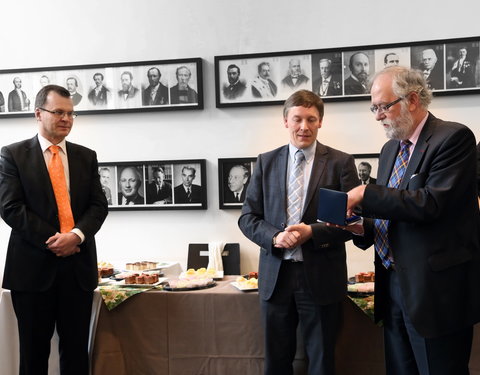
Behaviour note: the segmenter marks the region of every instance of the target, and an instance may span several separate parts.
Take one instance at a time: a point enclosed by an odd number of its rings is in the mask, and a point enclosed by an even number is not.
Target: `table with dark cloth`
[[[258,296],[258,292],[241,292],[229,284],[236,278],[228,275],[213,288],[184,292],[175,292],[151,290],[134,296],[109,312],[103,303],[98,320],[92,360],[92,375],[99,375],[223,375],[228,374],[263,375],[263,331],[261,327]],[[351,300],[346,298],[343,304],[343,321],[336,350],[336,374],[384,375],[382,328],[375,325],[369,317]],[[471,375],[480,375],[480,325],[477,325],[471,362]],[[303,347],[299,345],[294,365],[296,374],[306,374]]]

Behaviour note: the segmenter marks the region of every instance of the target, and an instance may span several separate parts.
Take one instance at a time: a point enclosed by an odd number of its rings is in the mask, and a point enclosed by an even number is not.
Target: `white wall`
[[[99,161],[118,161],[205,158],[207,162],[209,209],[202,211],[153,211],[111,212],[97,237],[99,260],[131,259],[140,261],[147,258],[177,260],[185,266],[187,243],[219,240],[241,243],[242,271],[257,270],[258,247],[245,239],[237,227],[238,210],[218,210],[217,158],[226,157],[249,157],[286,143],[289,137],[282,125],[281,106],[235,109],[215,109],[213,56],[218,55],[313,49],[476,36],[480,35],[477,0],[456,0],[454,9],[471,9],[462,13],[462,17],[455,17],[452,6],[443,6],[436,0],[392,2],[373,0],[367,2],[306,0],[283,2],[276,0],[247,0],[234,2],[221,0],[185,0],[177,2],[162,0],[91,0],[75,1],[45,0],[4,1],[0,15],[0,69],[8,69],[198,57],[204,58],[204,82],[205,110],[189,111],[104,115],[87,115],[78,117],[69,139],[97,150]],[[324,125],[319,134],[319,141],[351,153],[377,153],[385,140],[383,131],[368,112],[368,101],[347,103],[327,103]],[[435,98],[431,109],[437,116],[466,123],[480,137],[479,95]],[[0,145],[34,136],[36,130],[35,120],[22,118],[4,119],[0,120]],[[349,246],[349,273],[372,269],[372,251],[364,252]],[[2,222],[0,226],[0,265],[1,269],[10,229]]]

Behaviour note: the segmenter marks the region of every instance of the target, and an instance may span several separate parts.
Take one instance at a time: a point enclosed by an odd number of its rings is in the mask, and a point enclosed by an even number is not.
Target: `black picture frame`
[[[362,184],[375,184],[377,176],[378,170],[379,153],[367,153],[365,154],[352,154],[355,160],[355,164],[357,171],[358,176]],[[370,171],[368,170],[368,166],[370,166]],[[368,176],[366,175],[368,172]],[[366,181],[366,183],[363,182]]]
[[[386,44],[310,50],[214,56],[216,104],[216,108],[274,105],[283,104],[290,94],[299,89],[304,88],[316,92],[326,101],[340,101],[367,100],[370,96],[367,86],[359,83],[354,77],[366,78],[392,64],[421,69],[429,75],[427,81],[435,95],[480,94],[480,37],[474,37]],[[330,79],[323,82],[321,71],[331,70]],[[462,60],[459,56],[462,49],[466,51],[466,58]],[[368,73],[362,74],[362,66],[368,66]],[[428,66],[435,60],[434,67]],[[297,76],[294,84],[293,75]],[[427,67],[432,69],[427,73]]]
[[[207,209],[207,192],[206,159],[191,159],[185,160],[130,161],[126,162],[99,162],[99,177],[105,194],[107,198],[109,210],[186,210]],[[190,197],[187,196],[187,192],[183,184],[184,179],[191,180]],[[161,184],[158,188],[155,182],[157,178],[161,180]]]
[[[218,159],[219,206],[220,209],[241,209],[245,198],[246,190],[250,181],[257,158],[255,157],[246,157],[244,158],[222,158]],[[231,189],[242,189],[238,191],[238,202],[235,196],[235,191]]]
[[[66,87],[72,94],[75,112],[79,114],[94,114],[203,109],[203,83],[202,58],[179,59],[84,65],[0,70],[0,118],[33,116],[35,97],[40,88],[47,84],[56,84]],[[160,83],[156,90],[152,90],[150,86],[150,77],[154,83]],[[180,88],[178,81],[187,84],[186,89]],[[21,87],[16,87],[19,79]]]

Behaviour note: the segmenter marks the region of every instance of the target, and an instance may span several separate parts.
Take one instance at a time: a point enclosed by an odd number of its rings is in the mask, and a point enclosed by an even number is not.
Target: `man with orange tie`
[[[100,228],[108,213],[107,202],[100,183],[96,153],[82,146],[68,142],[64,139],[70,133],[75,116],[69,91],[62,87],[48,84],[38,92],[35,103],[35,115],[38,125],[38,136],[1,148],[0,173],[0,213],[5,222],[12,228],[5,265],[3,288],[11,289],[12,301],[18,323],[20,346],[20,375],[47,374],[51,338],[56,327],[59,336],[60,368],[62,374],[88,374],[88,340],[93,291],[97,285],[97,261],[94,235]]]

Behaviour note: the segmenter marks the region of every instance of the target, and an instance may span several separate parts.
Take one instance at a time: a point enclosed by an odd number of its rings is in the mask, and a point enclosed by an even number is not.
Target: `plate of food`
[[[200,268],[196,270],[192,268],[191,268],[186,271],[182,272],[179,277],[181,279],[196,279],[211,278],[215,280],[219,280],[223,279],[224,275],[224,271],[219,271],[212,268]]]
[[[246,292],[249,291],[257,291],[258,289],[258,279],[254,277],[247,278],[243,276],[239,276],[236,280],[235,282],[231,282],[231,285],[238,289],[238,290]]]
[[[354,297],[362,297],[369,296],[374,294],[375,282],[375,272],[361,272],[356,274],[348,279],[347,288],[347,292],[349,296]]]
[[[115,284],[116,286],[125,287],[144,288],[154,287],[159,285],[163,283],[168,279],[166,278],[159,278],[158,281],[151,283],[147,283],[139,284],[135,283],[133,284],[129,284],[125,283],[125,280],[119,282]]]
[[[210,288],[215,286],[216,282],[212,278],[196,279],[184,279],[178,278],[180,279],[169,279],[165,285],[163,290],[172,291],[190,291]]]
[[[143,271],[136,272],[132,271],[126,271],[115,273],[114,275],[110,276],[110,278],[117,281],[121,281],[125,279],[133,276],[148,275],[157,275],[158,277],[162,277],[163,273],[159,270],[147,270]]]

